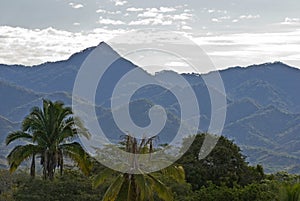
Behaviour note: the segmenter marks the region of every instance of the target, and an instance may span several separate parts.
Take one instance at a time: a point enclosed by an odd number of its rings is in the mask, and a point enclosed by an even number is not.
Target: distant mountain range
[[[283,170],[300,174],[300,96],[298,87],[300,86],[300,70],[279,62],[244,67],[233,67],[219,72],[224,82],[227,95],[227,116],[223,134],[233,140],[241,147],[249,162],[253,164],[262,164],[267,172]],[[71,105],[74,80],[82,63],[88,55],[95,47],[91,47],[73,55],[66,61],[50,62],[31,67],[18,65],[0,65],[0,91],[1,95],[0,114],[0,165],[4,163],[8,148],[4,146],[3,142],[8,132],[19,128],[21,122],[25,115],[29,113],[31,107],[40,106],[43,98],[54,100],[63,100],[66,104]],[[169,91],[157,86],[147,86],[136,92],[132,98],[130,104],[132,117],[136,124],[143,126],[148,125],[147,111],[155,104],[159,104],[166,108],[168,119],[166,125],[159,135],[159,143],[168,143],[178,129],[180,116],[180,107],[174,96]],[[110,99],[114,86],[122,76],[132,69],[137,69],[144,73],[147,73],[131,62],[123,58],[120,58],[112,64],[99,84],[96,96],[96,110],[99,122],[105,133],[109,133],[109,138],[118,139],[122,133],[115,124],[110,110]],[[188,81],[195,91],[198,99],[201,113],[201,124],[199,131],[206,131],[209,124],[211,106],[207,88],[201,76],[194,74],[183,74],[184,78]],[[103,42],[99,44],[102,56],[98,59],[104,59],[111,54],[118,54],[109,46]],[[159,73],[168,76],[170,72],[164,71]]]

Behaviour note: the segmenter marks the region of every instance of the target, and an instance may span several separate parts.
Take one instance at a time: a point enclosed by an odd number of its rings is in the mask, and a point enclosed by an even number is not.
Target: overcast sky
[[[300,67],[300,0],[211,0],[153,0],[149,1],[133,0],[32,0],[21,1],[13,0],[8,1],[0,0],[0,63],[33,65],[49,61],[55,61],[68,58],[72,54],[90,46],[94,46],[101,42],[131,30],[146,28],[160,28],[177,31],[187,36],[199,45],[210,57],[216,66],[220,69],[232,66],[244,66],[266,62],[281,61],[293,66]]]

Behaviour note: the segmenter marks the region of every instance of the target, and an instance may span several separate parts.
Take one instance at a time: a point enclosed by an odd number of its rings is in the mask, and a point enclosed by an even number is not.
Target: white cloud
[[[219,13],[226,14],[229,12],[227,10],[223,10],[213,9],[204,8],[202,11],[206,12],[210,14],[215,13]]]
[[[126,23],[124,22],[119,20],[107,19],[100,17],[99,21],[98,22],[99,24],[110,25],[123,25]]]
[[[159,14],[158,13],[154,11],[155,12],[151,11],[148,11],[138,14],[138,17],[146,17],[144,18],[151,17],[155,17]]]
[[[248,14],[250,15],[243,15],[239,16],[239,19],[256,19],[260,18],[260,15],[254,15]]]
[[[159,11],[164,13],[168,12],[172,12],[176,11],[176,9],[171,7],[160,7]]]
[[[163,18],[159,18],[155,17],[157,18],[149,18],[138,20],[133,21],[129,22],[129,25],[171,25],[173,22],[170,20],[163,20]]]
[[[129,25],[147,25],[151,24],[151,19],[143,19],[141,20],[137,20],[129,22]]]
[[[79,26],[81,24],[77,22],[74,22],[73,25],[75,26]]]
[[[211,21],[214,22],[219,23],[225,21],[223,20],[228,20],[232,18],[229,16],[222,16],[218,18],[212,18]]]
[[[138,8],[128,8],[127,11],[133,12],[137,12],[144,11],[136,15],[138,19],[129,22],[129,25],[167,25],[176,24],[177,28],[178,28],[182,27],[178,24],[186,25],[186,21],[191,20],[193,16],[192,14],[186,12],[175,14],[171,13],[177,11],[178,7],[174,6],[176,7],[163,7],[155,8],[153,7],[149,8],[145,8],[142,10]],[[188,29],[190,28],[186,27],[184,28]]]
[[[119,14],[123,13],[122,12],[118,10],[119,11],[112,11],[106,10],[99,8],[101,9],[96,10],[96,13],[109,14],[114,15]]]
[[[69,2],[69,4],[72,8],[77,9],[84,7],[82,4],[76,4],[71,2],[70,4]]]
[[[192,14],[186,13],[182,13],[180,14],[172,15],[171,17],[175,20],[191,20],[193,16]]]
[[[160,13],[164,14],[162,13],[169,13],[174,12],[178,9],[171,7],[162,7],[158,8],[147,8],[142,10],[147,10],[142,13],[138,14],[138,17],[146,17],[144,18],[150,17],[154,17],[160,14]],[[137,10],[136,8],[130,8],[130,10],[134,11],[138,11]]]
[[[152,26],[153,25],[171,25],[173,22],[169,20],[154,19],[153,20]]]
[[[186,63],[178,61],[172,61],[165,63],[166,66],[175,67],[186,67],[190,66]]]
[[[232,18],[229,16],[223,16],[218,19],[224,20],[228,20]]]
[[[97,29],[87,32],[72,33],[72,32],[58,30],[53,28],[29,30],[24,28],[0,26],[0,63],[13,64],[23,64],[28,65],[39,64],[48,61],[56,61],[66,59],[72,54],[88,47],[96,45],[103,40],[107,40],[126,31],[121,29],[115,30],[101,29]],[[261,63],[273,61],[282,61],[292,65],[300,67],[300,29],[296,30],[291,31],[266,33],[248,33],[215,35],[209,34],[206,36],[191,36],[191,39],[196,42],[199,46],[205,50],[217,67],[221,68],[238,65],[245,66],[255,63]],[[131,25],[173,24],[172,20],[149,18],[133,21],[132,20]],[[189,30],[189,26],[178,24],[182,30]]]
[[[193,40],[205,50],[217,67],[234,66],[238,65],[245,66],[255,63],[262,63],[276,61],[280,61],[300,67],[299,48],[300,50],[300,28],[299,30],[287,32],[259,33],[249,33],[217,35],[219,36],[209,35],[205,37],[198,37],[190,38]]]
[[[125,9],[130,12],[139,12],[145,10],[143,8],[139,8],[132,7]]]
[[[107,11],[102,9],[98,9],[97,11],[96,9],[96,13],[106,13]]]
[[[292,18],[286,17],[283,23],[282,21],[281,24],[288,25],[295,25],[300,24],[300,18]]]
[[[128,3],[128,1],[122,0],[110,0],[115,3],[115,6],[122,6]]]
[[[110,30],[98,28],[88,32],[83,32],[73,33],[71,32],[58,30],[53,28],[39,29],[32,30],[18,27],[0,26],[0,63],[7,64],[12,64],[35,65],[49,61],[57,61],[67,59],[72,54],[80,51],[88,47],[94,46],[98,44],[102,41],[106,41],[115,36],[126,32],[123,30]]]
[[[214,22],[220,23],[222,21],[216,18],[212,18],[211,21]]]
[[[193,29],[189,26],[182,26],[181,28],[184,30],[191,30]]]

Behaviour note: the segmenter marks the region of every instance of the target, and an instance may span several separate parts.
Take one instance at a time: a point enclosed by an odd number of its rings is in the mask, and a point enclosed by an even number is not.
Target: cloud
[[[171,16],[169,16],[175,20],[191,20],[193,16],[192,14],[186,13],[180,13],[182,14],[178,14]]]
[[[88,32],[81,32],[75,33],[59,30],[53,28],[37,29],[32,30],[18,27],[0,26],[0,63],[7,64],[12,64],[35,65],[49,61],[57,61],[66,59],[74,53],[82,50],[88,47],[94,46],[115,36],[125,32],[125,30],[117,29],[119,30],[110,30],[98,28]]]
[[[151,24],[151,19],[143,19],[141,20],[137,20],[129,22],[129,25],[147,25]]]
[[[155,17],[159,14],[158,13],[157,11],[148,11],[144,12],[140,14],[138,14],[138,17],[146,17],[144,18],[151,17]]]
[[[186,30],[191,30],[193,29],[189,26],[182,26],[181,29]]]
[[[74,22],[73,25],[75,26],[79,26],[81,24],[78,22]]]
[[[165,63],[166,66],[175,67],[186,67],[190,66],[186,63],[178,61],[172,61]]]
[[[260,18],[260,15],[254,15],[248,14],[250,15],[243,15],[239,16],[239,19],[256,19]]]
[[[125,9],[130,12],[139,12],[145,10],[143,8],[139,8],[132,7]]]
[[[214,22],[220,23],[222,21],[216,18],[212,18],[211,21]]]
[[[122,0],[110,0],[115,3],[115,6],[122,6],[128,3],[128,1]]]
[[[227,20],[231,19],[231,17],[229,16],[223,16],[216,18],[212,18],[211,21],[214,22],[219,23],[224,21]]]
[[[149,17],[153,17],[164,14],[165,13],[169,13],[174,12],[178,9],[171,7],[162,7],[158,8],[147,8],[142,10],[147,10],[142,13],[138,14],[138,17],[142,17],[146,18]],[[135,10],[136,12],[136,9]]]
[[[299,48],[300,50],[300,28],[299,30],[287,32],[245,33],[235,34],[211,35],[204,37],[191,37],[197,44],[205,50],[217,67],[232,66],[240,65],[241,66],[246,66],[255,63],[261,63],[275,61],[281,61],[300,67]]]
[[[107,11],[102,9],[98,9],[97,11],[96,9],[96,13],[106,13]]]
[[[239,22],[241,20],[250,20],[257,19],[261,17],[259,14],[255,15],[254,15],[248,14],[250,15],[240,15],[237,19],[233,19],[232,22],[235,23]]]
[[[119,14],[123,13],[122,12],[118,10],[119,11],[115,11],[105,10],[100,8],[96,10],[96,13],[109,14],[114,15]]]
[[[169,12],[173,12],[177,10],[176,9],[171,7],[160,7],[159,11],[165,13]]]
[[[282,21],[280,24],[287,25],[296,25],[300,24],[300,18],[292,18],[286,17],[283,23]]]
[[[119,20],[107,19],[100,17],[99,21],[96,23],[107,25],[123,25],[126,23],[124,22]]]
[[[223,20],[228,20],[232,18],[229,16],[223,16],[218,19]]]
[[[53,28],[41,29],[34,29],[32,30],[18,27],[0,26],[0,63],[11,64],[21,64],[30,65],[39,64],[48,61],[56,61],[66,59],[72,54],[88,47],[96,45],[103,41],[126,32],[124,29],[105,29],[101,28],[86,32],[79,32],[75,33],[59,30]],[[207,53],[218,68],[222,68],[235,65],[246,66],[255,63],[261,63],[275,61],[280,61],[285,62],[291,65],[300,67],[300,55],[299,51],[300,47],[300,29],[296,30],[290,31],[279,32],[253,33],[225,34],[214,35],[210,34],[206,36],[198,36],[190,34],[189,37],[202,48]],[[164,18],[160,19],[152,18],[146,18],[140,20],[132,21],[130,25],[135,25],[170,24],[175,22],[171,20],[169,21]],[[180,23],[178,28],[188,31],[191,27],[185,24]],[[114,23],[119,20],[105,19],[108,24]],[[169,36],[165,35],[166,39],[167,40]]]
[[[136,26],[140,25],[144,26],[149,25],[163,25],[163,26],[167,25],[176,24],[176,27],[182,29],[181,25],[185,25],[187,24],[186,20],[187,21],[191,20],[193,16],[190,12],[190,10],[186,9],[186,12],[179,13],[178,11],[179,7],[173,6],[175,7],[162,7],[156,8],[152,7],[140,9],[141,8],[128,8],[127,11],[134,12],[141,12],[136,14],[137,19],[133,20],[129,22],[129,25],[134,25]],[[189,26],[186,26],[183,28],[187,30],[191,28]]]
[[[226,14],[229,12],[227,10],[223,10],[213,9],[204,8],[201,10],[210,14],[217,13]]]
[[[147,18],[145,19],[137,20],[129,22],[129,25],[156,25],[171,25],[173,22],[170,20],[164,20],[161,18]]]
[[[76,4],[71,2],[70,4],[69,2],[69,4],[72,8],[77,9],[84,7],[82,4]]]

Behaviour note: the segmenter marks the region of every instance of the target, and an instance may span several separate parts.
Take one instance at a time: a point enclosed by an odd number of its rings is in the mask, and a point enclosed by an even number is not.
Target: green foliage
[[[300,199],[300,183],[295,183],[297,184],[288,184],[282,185],[282,186],[280,190],[280,200],[283,201],[299,201]]]
[[[292,175],[285,172],[280,172],[270,175],[265,175],[262,166],[258,165],[254,167],[248,165],[245,161],[245,157],[240,153],[240,149],[232,142],[223,137],[221,137],[215,149],[204,159],[198,161],[198,154],[205,135],[196,135],[196,139],[188,151],[179,161],[183,166],[176,164],[160,171],[149,174],[142,173],[138,175],[125,173],[120,173],[107,168],[102,165],[94,159],[88,159],[93,167],[90,172],[91,176],[87,177],[82,171],[65,169],[63,175],[54,177],[53,181],[44,180],[40,177],[32,178],[23,172],[18,171],[17,174],[12,175],[6,170],[0,171],[0,201],[62,201],[60,200],[73,201],[81,200],[94,201],[104,200],[111,201],[113,200],[120,201],[128,200],[133,201],[147,200],[152,201],[170,200],[181,201],[278,201],[299,200],[300,192],[299,175]],[[142,153],[152,152],[153,147],[149,144],[153,142],[143,140],[143,145],[138,147],[138,141],[133,138],[126,138],[129,143],[123,143],[123,149],[129,152]],[[86,159],[84,153],[72,148],[70,150],[74,156],[78,160]],[[25,152],[19,154],[30,155]]]
[[[249,167],[245,161],[245,157],[241,153],[240,148],[231,141],[222,136],[219,138],[218,142],[215,147],[209,155],[205,158],[201,160],[198,159],[199,152],[204,140],[206,134],[197,134],[194,141],[189,149],[178,162],[178,163],[183,165],[184,169],[185,169],[187,181],[192,185],[193,190],[199,189],[203,186],[207,186],[209,181],[219,186],[224,185],[231,187],[233,187],[235,183],[244,186],[253,182],[258,182],[264,178],[262,166],[253,167]]]
[[[91,164],[88,155],[77,141],[72,143],[77,136],[82,135],[88,137],[86,130],[79,121],[74,118],[70,107],[66,107],[63,103],[58,101],[52,102],[49,100],[43,100],[43,108],[33,107],[31,110],[30,114],[25,117],[22,123],[22,130],[10,133],[5,140],[7,145],[17,140],[26,140],[28,144],[17,145],[9,154],[7,158],[10,166],[10,172],[14,172],[22,162],[30,158],[32,158],[30,175],[33,177],[35,176],[35,157],[41,157],[41,164],[43,168],[43,175],[45,179],[54,179],[55,168],[60,168],[60,174],[62,174],[64,165],[64,157],[67,156],[73,160],[82,171],[83,173],[88,174],[91,168]]]
[[[9,171],[5,170],[0,170],[0,201],[13,201],[12,192],[11,190],[13,186],[15,178],[10,175]]]
[[[66,170],[63,176],[56,178],[52,181],[45,180],[39,179],[41,178],[32,179],[28,177],[22,178],[23,181],[18,185],[14,193],[14,199],[17,201],[63,201],[83,201],[81,200],[90,201],[99,201],[101,198],[101,194],[99,191],[103,193],[103,189],[99,188],[97,189],[93,189],[91,179],[81,174],[80,172],[71,170]]]
[[[128,171],[129,173],[123,173],[114,171],[109,169],[105,169],[99,173],[94,179],[94,183],[96,186],[100,185],[107,180],[108,177],[115,176],[115,180],[111,180],[111,183],[104,196],[102,201],[141,201],[148,200],[152,201],[156,198],[160,198],[161,200],[170,201],[174,199],[171,191],[162,181],[163,176],[169,177],[175,181],[180,182],[185,182],[185,175],[184,170],[181,166],[177,165],[173,165],[166,168],[162,170],[152,173],[147,173],[143,172],[140,168],[140,164],[136,155],[135,155],[129,159],[128,164],[130,164]],[[153,144],[153,138],[146,139],[146,138],[139,140],[136,138],[129,135],[124,137],[124,140],[121,144],[121,148],[130,153],[139,154],[151,153],[154,151]],[[139,174],[130,173],[131,170],[136,170]]]
[[[278,186],[276,182],[272,181],[267,181],[262,183],[254,183],[243,187],[238,185],[233,187],[229,187],[224,185],[222,186],[218,186],[212,182],[208,182],[207,187],[203,186],[193,194],[191,200],[195,201],[269,201],[278,200]],[[190,199],[185,199],[190,201]]]

